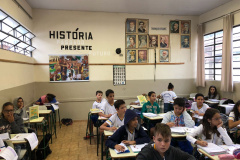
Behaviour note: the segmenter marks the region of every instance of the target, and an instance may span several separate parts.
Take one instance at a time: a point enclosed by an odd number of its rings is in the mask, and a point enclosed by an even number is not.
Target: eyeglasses
[[[13,110],[5,110],[2,112],[9,113],[13,113],[15,111]]]

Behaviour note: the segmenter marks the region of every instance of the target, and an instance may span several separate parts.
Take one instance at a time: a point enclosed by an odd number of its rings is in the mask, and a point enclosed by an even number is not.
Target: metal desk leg
[[[103,150],[104,136],[104,132],[102,133],[101,142],[101,160],[103,160]]]
[[[98,153],[99,143],[99,135],[98,131],[99,125],[99,121],[97,121],[97,155],[98,157]]]
[[[61,128],[61,124],[62,126],[60,119],[60,109],[58,109],[58,113],[59,123],[60,128]]]

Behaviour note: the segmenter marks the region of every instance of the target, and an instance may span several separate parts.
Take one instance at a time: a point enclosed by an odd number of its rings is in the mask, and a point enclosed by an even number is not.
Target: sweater
[[[25,133],[24,128],[23,119],[18,115],[14,113],[14,121],[11,123],[4,118],[2,114],[2,117],[0,119],[0,134],[4,133],[8,133],[7,132],[11,134]]]

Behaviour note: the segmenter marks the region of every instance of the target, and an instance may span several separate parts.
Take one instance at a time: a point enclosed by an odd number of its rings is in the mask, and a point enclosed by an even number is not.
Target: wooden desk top
[[[108,131],[104,130],[104,136],[112,136],[114,132],[110,131]]]
[[[29,120],[23,122],[26,123],[41,123],[44,119],[44,117],[39,117],[38,119],[34,119],[29,121]]]
[[[150,120],[160,120],[164,118],[162,117],[166,114],[165,113],[161,113],[159,114],[155,117],[151,117],[143,116],[146,118]]]
[[[13,143],[11,144],[23,144],[27,142],[26,140],[17,141],[13,141],[9,140]],[[18,134],[10,134],[10,137],[11,139],[17,135]]]
[[[130,152],[131,153],[125,153],[117,154],[113,149],[109,149],[109,150],[111,157],[111,158],[115,159],[122,158],[131,158],[132,156],[132,158],[136,157],[138,153],[134,153],[129,146],[127,146]]]
[[[98,120],[108,120],[108,118],[100,116],[99,115]]]
[[[101,109],[90,109],[91,114],[97,114],[102,111],[99,110]]]
[[[39,110],[39,114],[50,114],[52,111],[53,110]]]
[[[129,106],[135,109],[139,109],[143,107],[142,106],[136,105],[131,105]]]

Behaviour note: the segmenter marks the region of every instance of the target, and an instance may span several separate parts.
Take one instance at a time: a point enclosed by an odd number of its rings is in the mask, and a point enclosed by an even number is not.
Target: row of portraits
[[[149,60],[147,59],[149,58],[148,54],[148,50],[142,49],[127,49],[126,52],[127,53],[126,56],[126,63],[148,63]],[[169,49],[160,49],[159,52],[159,62],[170,62],[170,54]]]
[[[146,34],[150,32],[148,32],[149,28],[149,20],[147,19],[126,19],[126,33],[131,33],[142,34]]]

